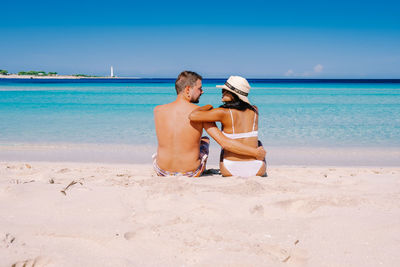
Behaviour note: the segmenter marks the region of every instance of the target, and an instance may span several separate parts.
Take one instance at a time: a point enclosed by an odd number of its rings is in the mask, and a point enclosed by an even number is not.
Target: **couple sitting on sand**
[[[157,153],[153,155],[153,166],[158,176],[168,176],[179,175],[193,177],[199,177],[205,169],[209,151],[209,137],[202,137],[203,128],[222,147],[220,165],[220,171],[223,176],[263,176],[266,172],[266,164],[264,159],[266,153],[258,139],[258,112],[257,107],[251,105],[247,97],[250,90],[250,86],[246,79],[238,76],[231,76],[224,85],[216,87],[222,88],[222,100],[224,104],[218,108],[213,109],[211,105],[200,107],[192,103],[198,103],[203,92],[202,87],[202,78],[199,74],[189,71],[183,71],[176,80],[175,85],[177,96],[176,100],[171,103],[157,106],[154,110],[155,125],[158,142]],[[222,133],[214,122],[220,121],[222,125]]]

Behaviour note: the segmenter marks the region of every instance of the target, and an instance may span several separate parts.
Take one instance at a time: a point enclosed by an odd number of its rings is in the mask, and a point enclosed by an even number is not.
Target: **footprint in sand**
[[[136,235],[136,233],[134,232],[126,232],[125,234],[124,232],[124,237],[126,240],[130,240],[134,238]]]
[[[250,214],[261,216],[265,215],[264,214],[264,207],[261,205],[255,205],[255,206],[249,209]]]
[[[61,169],[57,172],[60,173],[65,173],[71,171],[67,168],[62,168],[64,169]]]
[[[243,183],[238,184],[221,188],[220,192],[230,194],[251,195],[261,194],[265,192],[266,190],[264,186],[260,183],[256,181],[250,180],[248,180]]]
[[[333,207],[344,207],[355,206],[359,204],[360,200],[349,197],[343,197],[337,196],[335,197],[317,198],[293,199],[285,200],[276,202],[275,205],[288,211],[297,212],[301,212],[310,213],[322,207],[330,206]]]
[[[12,235],[10,233],[6,233],[5,237],[2,240],[2,246],[5,246],[3,247],[7,248],[14,242],[16,238]]]
[[[39,267],[46,266],[51,263],[51,260],[49,258],[41,256],[39,256],[34,259],[30,259],[22,261],[19,261],[13,264],[12,267]]]
[[[297,247],[298,242],[289,247],[285,248],[275,244],[254,244],[248,245],[251,251],[252,252],[259,255],[264,254],[268,256],[271,260],[275,262],[286,263],[290,266],[306,266],[308,258],[308,254],[306,250]]]

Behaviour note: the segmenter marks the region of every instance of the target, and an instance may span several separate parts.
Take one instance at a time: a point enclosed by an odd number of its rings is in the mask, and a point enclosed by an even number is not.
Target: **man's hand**
[[[257,149],[256,159],[259,160],[264,160],[266,155],[266,152],[262,146],[259,146]]]

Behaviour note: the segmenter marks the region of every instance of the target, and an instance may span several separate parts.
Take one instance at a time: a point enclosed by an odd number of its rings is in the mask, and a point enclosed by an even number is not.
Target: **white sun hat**
[[[251,104],[250,103],[247,96],[248,96],[251,87],[247,80],[245,78],[238,76],[230,76],[224,85],[217,85],[216,87],[224,89],[232,93],[237,95],[241,100],[249,104]]]

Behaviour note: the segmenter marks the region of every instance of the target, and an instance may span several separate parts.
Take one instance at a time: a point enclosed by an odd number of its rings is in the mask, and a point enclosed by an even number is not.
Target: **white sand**
[[[80,163],[32,163],[2,162],[0,166],[0,266],[21,266],[28,261],[27,266],[92,266],[375,266],[400,266],[400,168],[310,167],[270,167],[268,178],[223,178],[218,175],[196,178],[175,177],[165,178],[152,176],[151,165],[115,165]],[[73,181],[78,182],[65,189]]]

